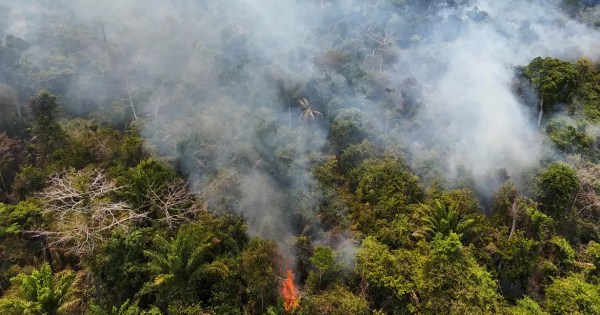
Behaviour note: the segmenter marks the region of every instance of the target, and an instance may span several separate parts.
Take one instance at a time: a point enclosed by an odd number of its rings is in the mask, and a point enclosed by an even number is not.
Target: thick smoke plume
[[[539,160],[542,142],[535,126],[535,104],[524,104],[512,91],[515,66],[524,65],[537,56],[550,56],[573,60],[585,56],[597,59],[599,34],[566,16],[554,1],[394,1],[324,0],[320,1],[264,0],[197,1],[187,0],[68,1],[4,0],[1,11],[7,17],[0,26],[0,34],[15,34],[29,44],[24,58],[39,80],[31,88],[17,87],[24,98],[35,88],[48,88],[63,95],[63,103],[73,112],[84,114],[93,110],[119,108],[131,119],[144,120],[144,134],[157,151],[177,158],[196,189],[215,211],[235,212],[246,218],[249,233],[277,240],[286,256],[290,256],[292,235],[304,232],[319,236],[322,232],[315,214],[320,197],[309,167],[320,152],[332,152],[327,142],[328,122],[339,114],[359,113],[376,139],[404,147],[416,172],[424,178],[443,175],[450,183],[467,172],[482,195],[489,197],[498,186],[496,175],[501,168],[516,179]],[[303,98],[325,116],[302,122],[298,100]],[[62,47],[77,48],[77,58],[66,58]],[[366,72],[367,80],[350,79],[352,71]],[[419,167],[432,161],[441,166],[430,170]],[[294,216],[304,219],[301,225],[294,224]],[[308,226],[311,231],[299,231],[297,226]]]

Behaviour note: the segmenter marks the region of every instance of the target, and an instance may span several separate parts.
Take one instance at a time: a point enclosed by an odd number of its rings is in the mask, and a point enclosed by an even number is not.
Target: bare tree
[[[511,207],[511,209],[512,223],[510,232],[508,237],[509,241],[513,236],[516,230],[517,222],[517,221],[519,214],[520,209],[519,204],[518,205],[519,199],[517,195],[515,198]]]
[[[133,222],[146,218],[148,214],[134,211],[124,201],[113,202],[111,196],[123,188],[115,185],[102,170],[93,169],[77,171],[71,170],[58,173],[51,176],[49,186],[38,195],[44,204],[43,214],[51,217],[50,223],[27,233],[46,239],[51,247],[56,246],[64,246],[71,249],[74,253],[81,256],[92,252],[97,245],[103,243],[113,230],[118,229],[128,230]]]
[[[122,112],[123,111],[127,108],[131,108],[133,115],[135,120],[138,120],[138,117],[135,108],[133,100],[132,94],[135,90],[135,88],[131,85],[127,85],[124,89],[124,91],[127,95],[127,97],[119,97],[119,101],[123,102],[123,105],[117,107],[118,110]]]
[[[376,51],[380,51],[378,63],[379,68],[379,72],[381,72],[383,67],[384,55],[392,46],[392,44],[398,40],[398,37],[392,33],[385,31],[382,33],[376,33],[369,31],[369,35],[374,42],[376,43],[377,47],[372,48],[372,57],[375,62],[376,55]]]
[[[600,165],[586,161],[580,157],[571,157],[570,161],[576,172],[579,182],[579,187],[575,196],[572,207],[572,211],[576,213],[578,217],[589,220],[600,220]]]
[[[160,213],[160,220],[164,221],[170,229],[196,217],[199,211],[205,210],[205,206],[195,202],[194,197],[189,191],[185,181],[178,179],[169,183],[165,186],[161,186],[155,185],[150,187],[147,191],[146,196],[150,204],[150,208]]]
[[[306,98],[302,98],[302,99],[298,101],[303,110],[299,118],[299,121],[303,123],[309,123],[313,121],[314,121],[316,116],[323,116],[322,113],[314,109],[310,106],[310,104]]]

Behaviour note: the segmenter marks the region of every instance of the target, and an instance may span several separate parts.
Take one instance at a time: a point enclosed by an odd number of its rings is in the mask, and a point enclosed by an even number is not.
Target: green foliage
[[[250,241],[247,247],[243,252],[241,258],[242,274],[242,278],[246,284],[246,292],[249,298],[246,310],[249,314],[261,314],[266,311],[267,307],[275,304],[278,298],[279,278],[278,265],[280,257],[277,251],[277,245],[273,242],[255,238]]]
[[[581,275],[575,274],[565,278],[558,278],[545,290],[546,296],[545,307],[550,314],[600,314],[600,288],[596,285],[585,282]]]
[[[5,133],[0,133],[0,198],[6,199],[10,193],[10,189],[13,183],[14,178],[24,162],[24,148],[18,141],[10,138]]]
[[[215,259],[212,249],[219,245],[220,240],[212,233],[203,226],[193,224],[181,227],[175,239],[168,239],[157,234],[153,240],[152,250],[145,250],[144,253],[148,258],[147,268],[152,277],[150,281],[146,283],[144,291],[149,292],[156,292],[159,303],[167,305],[174,302],[180,302],[184,305],[190,305],[195,302],[202,288],[198,286],[199,282],[211,282],[228,276],[229,268],[223,261]]]
[[[366,123],[362,113],[358,110],[349,110],[336,116],[331,124],[329,136],[329,140],[336,153],[340,153],[353,144],[358,144],[360,143],[369,136],[365,125]]]
[[[41,314],[53,315],[64,314],[76,301],[73,297],[73,284],[76,274],[70,271],[54,274],[49,265],[45,264],[38,269],[33,270],[30,274],[22,274],[10,280],[18,287],[18,294],[0,299],[0,310],[4,314]]]
[[[579,85],[575,93],[575,99],[570,108],[571,113],[575,115],[582,115],[587,120],[594,122],[600,121],[600,71],[597,66],[593,65],[589,59],[583,58],[577,61],[577,65],[579,72],[580,80]]]
[[[132,303],[128,299],[124,303],[119,306],[114,306],[108,309],[104,309],[97,304],[90,305],[90,308],[86,315],[159,315],[161,314],[160,310],[154,307],[147,311],[140,309],[137,305]]]
[[[564,163],[552,163],[538,176],[537,189],[538,196],[543,203],[545,212],[557,220],[560,221],[567,219],[570,215],[571,208],[575,192],[579,185],[579,182],[575,172],[571,167]]]
[[[44,173],[42,169],[32,166],[28,165],[28,166],[23,167],[21,171],[17,173],[13,184],[12,191],[20,198],[18,199],[23,199],[27,196],[42,189],[45,184],[46,175]]]
[[[335,251],[329,247],[317,246],[314,251],[310,261],[315,268],[310,272],[306,281],[308,287],[316,291],[321,290],[326,288],[339,277],[339,272],[341,268],[338,263]]]
[[[408,210],[407,206],[421,202],[424,196],[424,191],[419,182],[418,178],[409,172],[399,159],[388,158],[381,160],[368,160],[363,163],[357,171],[356,174],[358,185],[356,189],[356,195],[361,202],[371,204],[375,209],[375,218],[382,219],[392,220],[397,213],[404,213]]]
[[[546,315],[549,313],[544,312],[538,303],[529,297],[524,297],[518,301],[516,306],[512,307],[508,310],[508,314],[513,315]]]
[[[105,301],[99,301],[105,304],[120,303],[126,301],[137,293],[150,278],[145,266],[147,260],[144,254],[144,249],[148,248],[149,235],[150,231],[146,229],[139,229],[128,233],[115,233],[99,250],[96,254],[86,259],[85,263],[97,277],[98,281],[98,289],[107,297]]]
[[[117,142],[121,145],[116,150],[118,153],[118,160],[119,166],[124,167],[132,167],[138,164],[144,158],[145,154],[143,148],[143,140],[140,134],[140,132],[135,129],[131,129],[125,134],[123,139]]]
[[[9,205],[0,203],[0,239],[11,235],[18,236],[26,230],[33,227],[33,225],[41,219],[40,210],[40,206],[36,203],[32,201],[22,201],[15,205]]]
[[[165,188],[167,184],[176,178],[176,175],[170,166],[158,159],[154,158],[150,158],[142,161],[137,165],[130,168],[118,177],[118,182],[125,187],[123,194],[125,199],[133,206],[137,208],[149,207],[150,203],[147,192],[151,189],[157,191]]]
[[[127,130],[123,132],[115,129],[98,125],[95,121],[91,120],[77,119],[73,119],[64,123],[63,125],[69,137],[70,141],[67,167],[84,168],[86,165],[95,164],[104,168],[126,169],[135,166],[144,158],[143,141],[139,133],[135,128]]]
[[[324,23],[313,30],[324,48],[313,52],[301,46],[294,52],[300,60],[312,55],[318,76],[307,70],[291,77],[267,58],[252,58],[259,50],[239,26],[223,24],[221,45],[171,38],[173,28],[194,29],[183,13],[166,17],[156,28],[172,50],[155,50],[157,57],[130,64],[131,51],[148,51],[141,41],[115,41],[115,28],[100,20],[82,21],[64,4],[47,1],[24,11],[43,9],[49,22],[27,37],[35,46],[9,34],[0,44],[0,297],[0,314],[87,314],[92,315],[235,314],[600,314],[600,233],[596,163],[600,156],[597,124],[600,120],[600,67],[587,58],[572,62],[540,57],[518,70],[514,88],[533,112],[541,108],[548,122],[543,128],[543,150],[557,149],[568,163],[553,163],[558,157],[544,154],[538,167],[521,171],[509,161],[489,182],[465,164],[447,179],[447,156],[454,144],[413,132],[415,126],[445,127],[426,110],[432,88],[404,73],[405,80],[390,75],[407,48],[452,40],[460,26],[492,20],[470,0],[387,0],[343,5],[327,0],[320,7]],[[253,225],[257,208],[273,206],[290,219],[283,231],[274,215],[260,218],[263,228],[292,233],[280,239],[247,238],[245,218]],[[301,300],[296,310],[285,312],[280,292],[282,276],[292,267]],[[596,14],[589,1],[564,1],[562,9],[591,25]],[[309,99],[324,116],[308,126],[297,123],[298,99]],[[126,215],[93,211],[106,204],[124,206],[120,210],[149,217],[114,228]],[[108,193],[92,192],[93,170],[106,170]],[[348,241],[361,243],[351,268],[343,251],[335,252]],[[168,210],[180,213],[195,210],[176,224],[165,226]],[[0,33],[9,32],[9,8],[0,6]],[[439,39],[425,32],[433,21],[448,26]],[[164,68],[185,69],[183,75],[155,77]],[[203,1],[174,1],[213,12]],[[279,86],[279,95],[255,88],[265,73],[261,87]],[[22,102],[41,86],[46,88],[33,97],[27,109]],[[75,244],[94,244],[78,257]],[[430,55],[426,63],[444,68],[436,55]],[[488,191],[502,185],[491,204]],[[77,281],[72,271],[52,273],[51,269],[77,269]],[[65,198],[54,198],[48,194],[50,187]],[[159,64],[163,53],[169,56],[169,64]],[[172,202],[178,187],[182,203]],[[26,274],[42,261],[51,263]],[[370,21],[356,29],[353,21]],[[223,83],[220,89],[209,88],[213,83]],[[181,179],[180,173],[199,175]],[[203,78],[200,85],[190,78]],[[538,95],[528,95],[532,86]],[[188,190],[191,183],[198,195]]]
[[[37,160],[38,164],[44,166],[47,162],[60,161],[62,155],[66,153],[64,150],[68,140],[67,135],[58,122],[58,117],[59,104],[56,96],[42,89],[36,96],[30,105],[34,118],[32,129],[32,133],[34,137],[33,147],[37,155]]]
[[[529,222],[527,232],[531,237],[537,240],[544,240],[550,237],[555,231],[555,220],[551,217],[545,214],[541,211],[534,207],[527,207],[526,210],[526,214]]]
[[[303,315],[318,314],[341,315],[351,314],[362,315],[366,315],[370,314],[369,306],[367,302],[364,298],[354,294],[344,287],[340,286],[337,286],[318,295],[310,295],[302,297],[299,308],[295,313]]]
[[[526,237],[520,232],[516,232],[512,238],[502,237],[494,244],[497,250],[498,260],[497,266],[493,266],[497,269],[497,276],[502,286],[504,296],[512,300],[518,299],[528,286],[528,281],[536,266],[536,260],[540,253],[540,243]]]
[[[439,200],[435,200],[432,205],[422,204],[417,213],[420,218],[422,224],[420,228],[412,234],[414,236],[420,238],[433,239],[438,233],[445,237],[450,235],[450,233],[456,233],[461,237],[469,228],[474,222],[474,220],[462,218],[458,211],[455,210],[453,206],[446,206]]]
[[[551,108],[552,105],[558,102],[564,102],[568,100],[571,91],[575,86],[578,73],[574,65],[568,62],[563,61],[559,59],[549,57],[545,58],[537,57],[530,62],[528,66],[524,68],[523,75],[532,82],[544,104],[544,108]]]
[[[558,236],[554,236],[549,242],[551,247],[550,252],[552,253],[551,256],[554,257],[554,263],[564,274],[572,270],[575,264],[576,253],[569,243],[565,238]]]
[[[600,244],[593,241],[589,243],[586,251],[586,255],[593,265],[594,267],[593,274],[596,276],[600,276]]]
[[[418,228],[412,222],[407,215],[397,215],[391,222],[386,220],[378,220],[371,234],[374,237],[380,242],[388,246],[392,249],[407,248],[411,248],[414,244],[412,233]]]
[[[367,280],[372,291],[369,295],[375,300],[376,304],[386,305],[386,308],[400,312],[406,312],[408,309],[415,310],[414,306],[409,301],[415,302],[413,298],[417,291],[418,274],[422,267],[424,259],[416,249],[411,251],[403,249],[391,251],[387,246],[378,242],[369,236],[363,242],[357,254],[358,259],[356,268],[358,273]]]
[[[578,125],[571,124],[564,120],[553,119],[546,126],[546,132],[549,138],[558,149],[567,154],[589,154],[592,149],[593,149],[594,141],[586,132],[584,124],[576,124]]]
[[[463,248],[458,235],[451,232],[446,238],[439,233],[429,245],[430,252],[423,266],[423,271],[418,285],[420,302],[419,309],[421,313],[444,314],[475,314],[499,312],[501,305],[501,297],[497,291],[497,285],[490,274],[483,268],[479,266],[468,250]]]
[[[363,140],[360,144],[354,144],[350,145],[345,149],[342,152],[339,159],[339,168],[342,173],[348,173],[358,166],[364,161],[370,158],[375,158],[376,154],[375,149],[372,143],[367,140]]]

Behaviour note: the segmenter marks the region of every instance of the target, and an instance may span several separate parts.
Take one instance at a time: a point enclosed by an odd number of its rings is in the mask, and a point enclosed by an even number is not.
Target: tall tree
[[[180,303],[184,305],[190,305],[199,301],[199,290],[211,288],[201,287],[201,283],[207,285],[211,283],[211,279],[225,277],[230,272],[228,267],[222,260],[217,260],[213,251],[218,246],[220,242],[212,232],[202,226],[193,224],[184,226],[180,229],[174,239],[168,239],[158,234],[153,241],[154,245],[152,249],[144,251],[149,260],[147,267],[154,278],[144,286],[146,292],[155,292],[160,305],[167,305],[171,303]]]
[[[31,141],[37,154],[37,161],[39,165],[44,166],[59,156],[55,151],[65,147],[67,140],[67,136],[58,121],[59,104],[56,96],[42,89],[35,98],[30,101],[29,106],[32,112],[34,120],[32,130],[33,137]]]

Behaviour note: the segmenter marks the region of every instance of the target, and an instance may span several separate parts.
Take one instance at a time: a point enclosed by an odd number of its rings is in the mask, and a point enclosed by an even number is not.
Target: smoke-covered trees
[[[527,67],[523,71],[524,76],[532,82],[539,95],[540,101],[546,109],[552,108],[551,106],[557,102],[565,102],[575,86],[578,73],[573,64],[554,58],[547,58],[537,57],[531,61]]]
[[[17,172],[18,172],[22,165],[24,158],[23,154],[24,150],[22,146],[18,141],[11,139],[4,133],[0,133],[0,198],[4,199],[8,198],[7,193],[9,191]]]
[[[539,102],[538,106],[539,108],[538,129],[544,113],[552,110],[555,103],[560,102],[566,102],[569,97],[572,97],[572,92],[575,86],[578,73],[576,68],[570,63],[554,58],[545,58],[537,57],[529,63],[529,65],[523,69],[522,73],[524,77],[532,83],[538,94]]]
[[[562,7],[577,21],[555,10],[556,3],[481,0],[269,1],[31,1],[5,0],[0,12],[0,133],[0,313],[121,314],[525,314],[598,313],[598,287],[600,283],[600,173],[599,169],[600,71],[595,59],[577,58],[589,52],[600,36],[579,23],[593,24],[597,13],[587,0]]]
[[[34,120],[32,128],[33,142],[35,146],[39,164],[43,166],[47,162],[53,160],[51,154],[65,146],[66,142],[66,134],[58,122],[58,116],[59,104],[56,96],[46,91],[41,91],[36,96],[29,104]]]
[[[357,177],[354,182],[356,186],[356,196],[360,202],[364,203],[365,208],[356,211],[355,216],[361,227],[367,231],[371,229],[377,229],[380,223],[389,223],[398,216],[407,215],[411,205],[415,205],[422,201],[424,191],[418,182],[418,178],[414,175],[403,165],[402,161],[396,158],[390,158],[381,160],[367,160],[360,165],[352,175]]]

